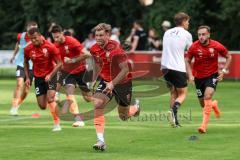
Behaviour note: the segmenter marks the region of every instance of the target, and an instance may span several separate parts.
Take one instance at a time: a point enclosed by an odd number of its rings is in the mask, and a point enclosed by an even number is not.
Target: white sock
[[[97,139],[103,142],[104,142],[104,138],[103,133],[97,133]]]

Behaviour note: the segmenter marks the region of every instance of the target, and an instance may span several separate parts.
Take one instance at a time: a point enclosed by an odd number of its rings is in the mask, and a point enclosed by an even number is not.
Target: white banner
[[[12,63],[11,65],[10,60],[12,56],[14,51],[12,50],[0,50],[0,68],[14,68],[16,67],[15,63]]]

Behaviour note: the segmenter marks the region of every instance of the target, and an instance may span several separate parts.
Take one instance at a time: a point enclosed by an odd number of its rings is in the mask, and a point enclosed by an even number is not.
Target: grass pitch
[[[167,122],[166,115],[168,108],[169,94],[162,94],[158,96],[140,98],[142,109],[140,117],[131,119],[126,122],[120,121],[116,109],[106,115],[106,126],[105,137],[108,149],[104,152],[95,152],[92,147],[96,140],[93,120],[86,121],[86,126],[83,128],[71,128],[72,121],[62,121],[62,131],[55,133],[51,131],[53,125],[49,110],[41,111],[37,105],[33,89],[18,111],[20,115],[15,117],[9,116],[9,110],[11,106],[11,100],[15,83],[15,80],[0,80],[0,160],[13,160],[17,159],[30,160],[96,160],[94,159],[102,160],[131,160],[192,160],[235,160],[240,159],[240,105],[239,107],[240,86],[239,82],[222,82],[218,84],[217,92],[214,97],[219,101],[219,105],[222,112],[222,118],[216,119],[212,114],[207,134],[202,135],[198,134],[197,129],[200,125],[201,121],[201,109],[198,103],[193,87],[190,84],[187,98],[180,110],[182,128],[171,128]],[[80,111],[92,110],[92,105],[84,102],[82,98],[78,98]],[[38,113],[42,116],[39,118],[31,118],[32,113]],[[192,136],[196,136],[197,140],[192,141],[188,139]],[[148,89],[148,85],[142,88]]]

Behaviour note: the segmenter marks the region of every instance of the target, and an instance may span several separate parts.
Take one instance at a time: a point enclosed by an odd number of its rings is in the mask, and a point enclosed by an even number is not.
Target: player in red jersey
[[[61,26],[57,25],[53,26],[51,31],[53,39],[54,39],[55,43],[55,45],[59,50],[61,57],[62,63],[62,67],[61,74],[59,79],[63,81],[63,85],[65,86],[66,96],[67,101],[66,102],[64,106],[70,107],[70,112],[75,115],[75,122],[73,123],[73,127],[80,127],[84,126],[84,123],[79,115],[79,112],[77,103],[74,95],[76,83],[77,83],[79,88],[81,89],[84,99],[88,102],[90,102],[92,98],[92,94],[86,83],[84,82],[83,78],[86,70],[85,63],[85,59],[91,57],[91,56],[90,52],[85,49],[81,43],[73,37],[69,36],[64,36]]]
[[[210,39],[210,26],[200,26],[198,29],[198,40],[193,43],[188,51],[187,58],[187,65],[189,77],[190,80],[194,80],[199,101],[200,104],[203,109],[203,120],[200,128],[198,128],[199,133],[206,133],[207,126],[210,116],[211,110],[213,109],[216,117],[219,118],[220,116],[220,112],[218,107],[218,103],[216,100],[212,100],[216,87],[218,82],[222,80],[228,69],[231,61],[231,56],[226,48],[220,43],[214,40]],[[220,55],[226,58],[226,63],[222,70],[218,70],[218,59],[219,55]],[[192,69],[191,64],[193,57],[194,59]]]
[[[106,105],[112,98],[114,95],[118,105],[118,110],[119,116],[121,120],[126,120],[130,117],[139,115],[139,111],[140,111],[138,102],[134,105],[130,106],[131,99],[132,93],[132,85],[131,76],[128,65],[128,60],[126,55],[120,44],[115,41],[110,40],[111,26],[105,23],[100,23],[94,28],[95,32],[96,44],[91,47],[90,51],[95,61],[94,74],[96,78],[98,74],[101,79],[93,96],[94,110],[94,123],[96,131],[97,137],[97,143],[92,146],[96,150],[105,150],[106,146],[104,140],[104,128],[105,124],[104,113],[104,109]]]
[[[17,65],[16,74],[16,81],[17,79],[16,87],[14,90],[14,92],[12,102],[12,106],[10,112],[11,115],[18,115],[18,110],[20,106],[23,102],[29,93],[30,87],[27,87],[24,83],[25,79],[24,64],[24,48],[29,44],[30,40],[27,33],[26,32],[22,32],[17,35],[17,41],[13,55],[10,61],[10,63],[13,63],[14,60],[16,65]],[[26,31],[33,27],[38,27],[37,23],[35,21],[31,21],[27,23],[26,27]],[[32,62],[28,62],[30,63],[30,77],[31,83],[33,78],[32,71]]]
[[[24,51],[24,68],[26,76],[26,85],[28,86],[30,85],[29,72],[29,66],[28,62],[30,59],[33,63],[33,73],[35,80],[35,92],[37,99],[38,104],[41,109],[46,109],[48,104],[49,107],[54,120],[54,124],[53,131],[60,131],[61,129],[60,124],[60,120],[58,114],[58,108],[54,98],[55,97],[56,81],[56,74],[57,70],[61,67],[61,61],[59,52],[57,48],[51,43],[45,40],[43,36],[42,36],[37,28],[31,28],[28,32],[29,37],[32,43],[27,46]]]

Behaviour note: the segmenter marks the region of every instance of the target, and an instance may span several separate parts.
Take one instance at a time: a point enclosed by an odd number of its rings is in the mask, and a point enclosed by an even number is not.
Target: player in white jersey
[[[166,31],[163,38],[163,46],[161,66],[162,72],[164,73],[164,77],[167,82],[168,86],[170,89],[171,96],[170,101],[170,107],[169,118],[170,122],[173,127],[178,127],[180,126],[179,122],[177,118],[177,111],[180,106],[183,102],[186,96],[187,90],[187,80],[186,67],[184,55],[186,50],[189,48],[192,43],[192,35],[187,31],[189,27],[189,21],[190,17],[186,13],[180,12],[175,15],[174,20],[176,25],[177,26],[173,28]]]

